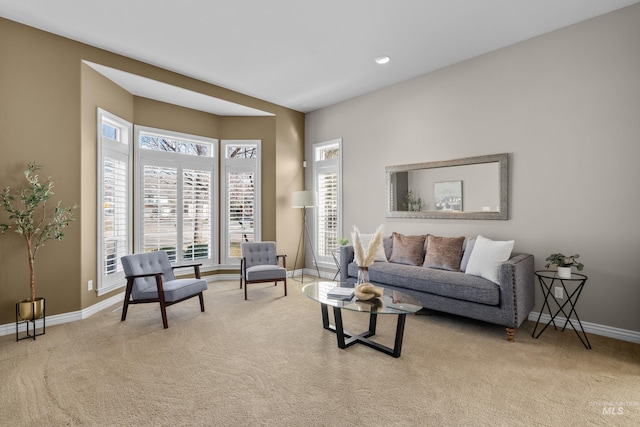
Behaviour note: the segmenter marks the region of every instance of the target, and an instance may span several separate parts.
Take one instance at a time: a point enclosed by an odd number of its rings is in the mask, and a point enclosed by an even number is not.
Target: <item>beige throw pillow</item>
[[[460,266],[462,255],[462,250],[465,237],[456,237],[454,238],[429,235],[427,237],[427,250],[424,263],[424,267],[454,271],[460,271]]]
[[[393,244],[390,262],[418,266],[422,264],[424,260],[424,245],[426,236],[406,236],[399,233],[393,232]]]

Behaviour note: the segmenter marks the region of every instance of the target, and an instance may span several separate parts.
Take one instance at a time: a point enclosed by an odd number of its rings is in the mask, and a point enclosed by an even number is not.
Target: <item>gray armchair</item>
[[[240,285],[241,289],[244,282],[244,299],[247,300],[247,284],[253,283],[274,282],[276,286],[279,280],[284,282],[284,295],[287,296],[286,269],[286,255],[277,255],[275,242],[246,242],[241,244],[242,260],[241,258]],[[281,258],[282,266],[278,265]]]
[[[166,307],[193,297],[199,296],[201,312],[205,312],[203,295],[203,291],[208,289],[206,281],[200,278],[199,264],[186,265],[172,267],[166,252],[162,251],[155,251],[146,253],[129,255],[121,258],[123,268],[127,281],[124,303],[121,321],[125,321],[129,304],[152,303],[159,303],[164,327],[168,329],[168,324],[166,312]],[[173,273],[173,269],[189,267],[194,269],[195,278],[176,279]]]

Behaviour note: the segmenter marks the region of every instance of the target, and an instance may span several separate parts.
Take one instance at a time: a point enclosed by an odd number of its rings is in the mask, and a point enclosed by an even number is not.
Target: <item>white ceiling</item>
[[[5,0],[0,0],[0,16],[142,61],[242,93],[303,112],[307,112],[423,74],[640,1],[635,0],[284,0]],[[391,61],[385,65],[377,65],[373,59],[381,55],[390,55]]]

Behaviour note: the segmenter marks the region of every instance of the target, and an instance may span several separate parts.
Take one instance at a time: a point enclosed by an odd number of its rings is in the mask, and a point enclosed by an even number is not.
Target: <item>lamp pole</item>
[[[292,200],[292,206],[295,208],[302,208],[302,216],[303,222],[294,265],[294,271],[297,266],[297,262],[300,252],[300,248],[305,246],[305,234],[307,239],[310,243],[310,248],[318,276],[319,278],[320,275],[314,250],[307,223],[307,208],[311,208],[315,207],[315,203],[316,197],[315,192],[309,191],[299,191],[293,193]],[[304,265],[301,276],[301,283],[304,283]],[[296,280],[293,276],[292,279]]]

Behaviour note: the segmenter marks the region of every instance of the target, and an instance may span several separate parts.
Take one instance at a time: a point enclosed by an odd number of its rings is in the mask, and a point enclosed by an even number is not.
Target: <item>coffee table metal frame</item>
[[[338,348],[345,349],[356,343],[360,343],[388,355],[398,358],[401,354],[406,315],[418,311],[423,307],[406,303],[394,304],[390,293],[395,292],[396,296],[403,294],[395,291],[385,290],[385,296],[376,304],[370,304],[362,301],[360,306],[356,305],[355,297],[348,301],[327,299],[326,294],[322,297],[312,296],[311,289],[315,288],[316,293],[319,294],[318,283],[313,283],[304,287],[303,291],[307,296],[321,304],[321,308],[323,328],[336,333]],[[370,339],[376,334],[377,318],[378,314],[397,314],[396,330],[393,349]],[[354,333],[344,329],[342,314],[343,308],[355,311],[369,311],[369,329],[361,333]],[[335,325],[330,325],[328,308],[330,305],[333,310]],[[340,286],[339,282],[321,282],[329,289],[335,286]],[[352,286],[344,283],[343,286]]]

